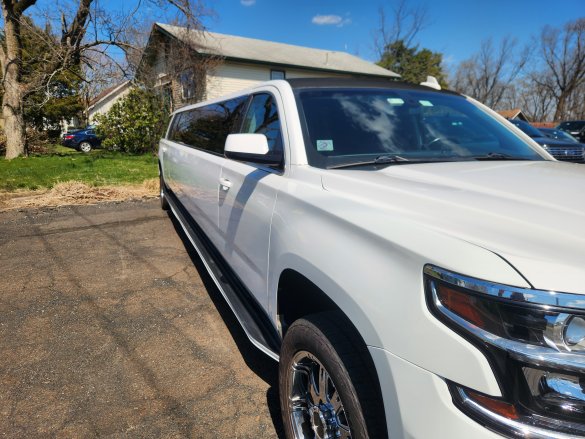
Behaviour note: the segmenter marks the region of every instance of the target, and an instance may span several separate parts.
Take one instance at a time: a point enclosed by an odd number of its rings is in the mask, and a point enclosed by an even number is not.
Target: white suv
[[[557,162],[531,139],[488,108],[456,93],[382,80],[302,79],[268,82],[244,92],[177,110],[160,145],[161,203],[175,214],[253,344],[280,363],[279,393],[287,438],[490,438],[497,437],[564,438],[585,436],[585,169],[583,165]]]

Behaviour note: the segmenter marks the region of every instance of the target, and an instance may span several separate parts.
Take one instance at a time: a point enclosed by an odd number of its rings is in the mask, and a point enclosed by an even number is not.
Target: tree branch
[[[36,0],[19,0],[14,4],[13,9],[13,13],[18,17],[22,15],[26,9],[27,9],[32,6],[36,3]]]

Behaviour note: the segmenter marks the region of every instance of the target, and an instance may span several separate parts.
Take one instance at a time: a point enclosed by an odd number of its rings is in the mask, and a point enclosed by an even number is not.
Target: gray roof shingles
[[[344,52],[323,50],[262,40],[209,32],[201,32],[167,24],[157,23],[157,26],[167,33],[180,40],[196,44],[197,51],[208,54],[221,56],[226,58],[281,65],[293,66],[338,72],[345,72],[382,77],[400,77],[397,74],[358,57]]]

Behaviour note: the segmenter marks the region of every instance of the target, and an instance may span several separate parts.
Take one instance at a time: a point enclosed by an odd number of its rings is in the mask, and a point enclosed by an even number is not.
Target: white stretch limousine
[[[585,165],[558,162],[526,135],[486,107],[466,97],[428,85],[418,86],[381,80],[303,79],[268,82],[241,93],[175,111],[159,152],[162,208],[171,208],[253,344],[279,362],[279,394],[287,438],[422,438],[475,439],[501,437],[552,438],[585,437]]]

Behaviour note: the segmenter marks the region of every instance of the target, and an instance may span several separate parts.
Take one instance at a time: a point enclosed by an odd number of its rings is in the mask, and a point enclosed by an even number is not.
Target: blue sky
[[[350,0],[298,0],[294,1],[276,0],[209,0],[209,6],[215,10],[217,17],[204,20],[207,28],[211,31],[331,50],[344,50],[371,61],[376,61],[372,35],[378,23],[378,8],[383,5],[390,13],[392,1]],[[558,26],[585,14],[585,0],[561,0],[554,2],[547,0],[448,0],[421,2],[413,0],[415,4],[420,3],[427,4],[431,24],[419,34],[418,43],[423,47],[442,52],[448,65],[457,63],[471,56],[478,48],[482,40],[491,37],[496,41],[506,35],[512,35],[522,43],[528,43],[546,25]]]

